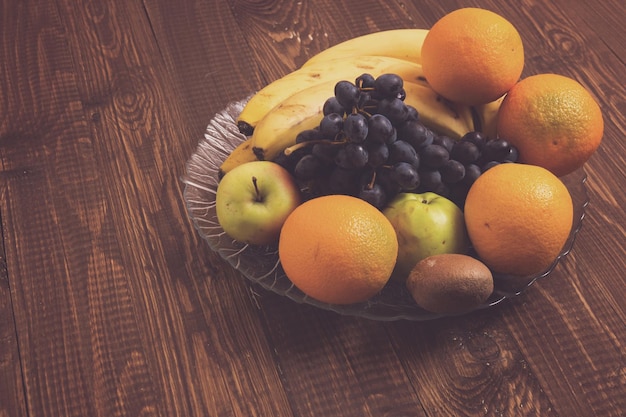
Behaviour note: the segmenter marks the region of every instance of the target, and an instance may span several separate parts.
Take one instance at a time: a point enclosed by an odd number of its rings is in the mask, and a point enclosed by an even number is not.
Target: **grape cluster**
[[[298,134],[295,145],[285,150],[276,161],[292,173],[301,188],[305,199],[328,194],[344,194],[358,197],[381,209],[399,192],[433,192],[450,199],[462,208],[470,186],[484,171],[499,163],[517,161],[517,150],[504,140],[488,140],[481,132],[469,132],[459,140],[435,133],[420,122],[418,110],[404,102],[406,96],[402,78],[394,74],[383,74],[376,78],[369,74],[363,74],[353,82],[341,81],[336,84],[333,95],[323,104],[323,118],[316,128],[303,131]]]

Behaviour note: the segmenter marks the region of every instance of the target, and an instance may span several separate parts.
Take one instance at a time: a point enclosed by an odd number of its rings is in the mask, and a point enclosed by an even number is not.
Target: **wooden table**
[[[601,104],[606,124],[602,146],[586,165],[590,204],[572,253],[550,275],[516,298],[467,316],[424,322],[382,322],[345,316],[297,303],[252,285],[209,249],[190,222],[182,196],[184,167],[213,115],[231,101],[239,99],[298,66],[315,53],[345,39],[377,30],[429,26],[445,13],[467,4],[459,1],[406,1],[342,0],[324,1],[108,0],[75,2],[67,0],[2,0],[0,8],[0,417],[146,416],[507,416],[618,417],[626,414],[626,236],[626,141],[626,42],[624,2],[616,0],[597,2],[574,0],[503,2],[479,0],[470,3],[501,13],[520,30],[527,51],[524,76],[551,71],[575,78],[588,88]]]

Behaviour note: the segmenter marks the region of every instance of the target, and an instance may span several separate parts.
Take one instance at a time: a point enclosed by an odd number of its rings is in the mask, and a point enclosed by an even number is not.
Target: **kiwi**
[[[459,314],[471,311],[485,302],[493,291],[494,284],[492,274],[488,267],[480,261],[468,255],[456,254],[440,254],[428,257],[417,263],[411,271],[407,280],[406,285],[413,298],[418,305],[428,311],[445,314]]]

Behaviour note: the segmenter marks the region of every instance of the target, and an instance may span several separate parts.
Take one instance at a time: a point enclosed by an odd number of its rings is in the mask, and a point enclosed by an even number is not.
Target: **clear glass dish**
[[[213,117],[209,123],[203,139],[199,142],[196,150],[187,162],[185,175],[182,180],[185,185],[183,194],[188,213],[201,237],[208,242],[210,248],[218,253],[246,278],[262,287],[300,303],[304,303],[341,314],[362,317],[374,320],[388,321],[404,319],[418,321],[430,320],[443,316],[422,309],[417,306],[403,284],[391,282],[378,294],[366,302],[348,305],[332,305],[319,302],[307,296],[291,284],[281,267],[276,247],[258,247],[234,241],[225,234],[218,223],[215,210],[215,197],[218,181],[218,170],[222,162],[239,143],[246,139],[238,130],[235,120],[245,104],[244,100],[232,103]],[[529,277],[494,275],[495,289],[490,298],[476,309],[484,309],[495,305],[510,297],[517,296],[538,279],[549,275],[561,259],[569,253],[573,246],[576,235],[582,226],[586,206],[589,202],[585,183],[587,178],[583,168],[562,178],[571,193],[574,204],[574,223],[564,249],[549,268],[540,274]]]

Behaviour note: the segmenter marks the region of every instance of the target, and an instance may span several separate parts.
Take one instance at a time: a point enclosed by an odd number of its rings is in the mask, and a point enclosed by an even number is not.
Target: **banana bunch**
[[[296,137],[301,131],[317,127],[323,117],[323,103],[334,94],[334,86],[339,80],[353,80],[365,72],[375,77],[387,73],[395,73],[403,78],[406,94],[405,102],[418,110],[421,122],[430,129],[457,139],[469,131],[475,130],[474,120],[493,126],[499,102],[475,108],[445,101],[430,88],[423,75],[421,64],[421,45],[428,31],[423,29],[400,29],[373,33],[352,39],[329,48],[313,57],[297,70],[269,84],[251,97],[237,119],[237,124],[241,132],[250,137],[234,149],[220,167],[220,177],[240,164],[256,160],[272,160],[285,149],[295,144]]]
[[[253,95],[240,114],[236,122],[241,132],[250,135],[258,123],[273,109],[296,92],[327,82],[337,82],[343,80],[353,80],[363,73],[369,73],[375,77],[384,73],[395,73],[407,81],[426,83],[422,71],[421,65],[410,61],[387,56],[359,55],[347,59],[334,57],[328,60],[314,62],[299,69],[271,83]],[[329,97],[333,95],[332,89]]]
[[[382,31],[368,34],[345,41],[318,53],[303,64],[303,67],[330,60],[337,59],[346,59],[352,57],[363,55],[364,50],[370,55],[384,56],[396,58],[419,64],[421,64],[421,48],[424,40],[428,32],[426,29],[397,29],[393,30]]]

